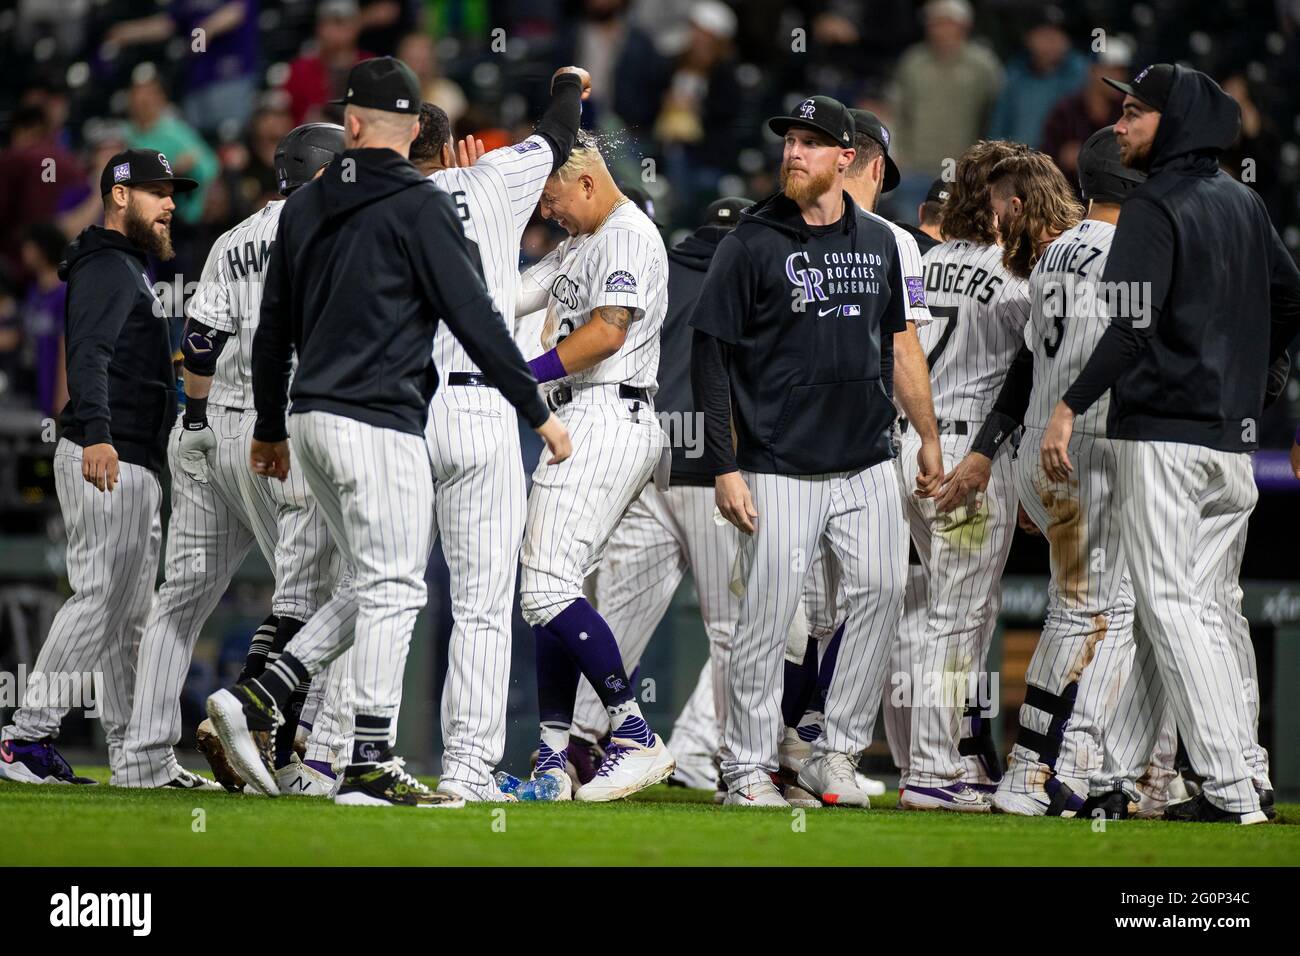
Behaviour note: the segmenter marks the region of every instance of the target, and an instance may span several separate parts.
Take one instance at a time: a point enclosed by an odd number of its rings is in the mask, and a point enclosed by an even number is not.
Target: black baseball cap
[[[890,133],[878,116],[871,111],[860,109],[848,110],[853,120],[856,134],[864,134],[879,143],[884,151],[885,169],[882,186],[882,192],[888,193],[897,187],[901,179],[899,170],[889,154]]]
[[[815,129],[828,135],[843,147],[852,147],[855,130],[853,119],[848,108],[837,100],[827,96],[817,95],[805,99],[795,106],[790,115],[773,117],[766,122],[770,130],[779,136],[783,136],[791,127],[800,126]]]
[[[619,185],[619,190],[630,200],[657,226],[661,226],[656,217],[655,204],[653,199],[648,192],[638,187]]]
[[[942,204],[946,203],[951,196],[953,191],[952,184],[939,177],[934,180],[930,187],[924,202],[934,202]]]
[[[129,149],[118,153],[108,160],[101,174],[100,181],[101,196],[108,194],[115,185],[135,186],[159,182],[170,182],[174,184],[174,192],[178,194],[188,192],[197,188],[199,184],[193,179],[174,176],[170,162],[163,153],[148,149]]]
[[[1103,82],[1124,93],[1135,97],[1161,113],[1166,109],[1174,81],[1175,67],[1170,64],[1161,63],[1148,66],[1136,75],[1130,84],[1103,77]]]
[[[1123,165],[1113,126],[1108,126],[1092,134],[1081,147],[1077,157],[1078,179],[1083,199],[1117,203],[1123,202],[1127,194],[1146,181],[1146,173]]]
[[[415,115],[419,113],[421,102],[421,93],[418,79],[409,66],[398,58],[386,56],[367,59],[356,64],[349,72],[346,95],[341,99],[330,101],[330,105],[351,105],[390,112]]]
[[[739,197],[723,197],[711,203],[706,209],[703,224],[730,227],[738,223],[741,211],[752,205],[752,200]]]

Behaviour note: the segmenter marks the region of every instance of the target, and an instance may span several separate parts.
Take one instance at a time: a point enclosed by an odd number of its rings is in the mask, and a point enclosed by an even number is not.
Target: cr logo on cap
[[[803,101],[800,105],[800,114],[802,118],[808,119],[813,117],[815,113],[815,104],[814,99],[810,98]]]
[[[172,168],[166,156],[162,153],[158,153],[158,160],[168,175],[173,175]]]
[[[1135,84],[1141,82],[1153,67],[1150,65],[1145,68],[1135,77],[1133,81]]]

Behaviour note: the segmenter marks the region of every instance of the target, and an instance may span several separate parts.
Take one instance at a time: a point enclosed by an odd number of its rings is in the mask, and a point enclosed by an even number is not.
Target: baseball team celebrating
[[[1238,106],[1205,74],[1157,63],[1124,85],[1123,117],[1081,147],[1077,192],[1048,157],[1017,142],[978,141],[932,186],[915,227],[895,225],[873,211],[900,178],[877,116],[813,95],[766,124],[784,143],[779,192],[757,202],[724,197],[670,250],[633,190],[621,190],[580,121],[591,78],[578,66],[555,72],[549,106],[529,138],[492,151],[454,134],[404,62],[384,56],[354,66],[340,125],[310,123],[287,134],[275,157],[281,195],[213,244],[182,337],[185,410],[178,418],[169,334],[145,271],[148,255],[169,259],[172,195],[195,187],[154,150],[122,152],[102,172],[105,225],[87,228],[66,251],[68,402],[54,459],[72,590],[36,660],[36,673],[99,671],[112,784],[331,798],[338,804],[454,808],[473,802],[621,799],[662,781],[714,789],[725,806],[865,806],[886,787],[858,771],[880,713],[907,810],[1259,823],[1274,817],[1267,753],[1257,741],[1259,686],[1239,580],[1254,489],[1255,422],[1286,380],[1287,347],[1300,327],[1300,276],[1255,193],[1217,168],[1241,125]],[[1004,767],[979,692],[1000,608],[1000,581],[1017,525],[1048,540],[1051,570],[1046,623],[1028,668],[1016,742]],[[271,612],[253,636],[239,681],[210,695],[198,740],[217,782],[178,764],[182,689],[199,632],[254,545],[275,573]],[[449,565],[453,625],[441,705],[443,764],[436,790],[410,775],[394,752],[405,662],[436,538]],[[710,657],[667,742],[638,708],[640,657],[688,569],[697,588]],[[85,785],[54,746],[66,707],[31,699],[0,733],[0,779]],[[529,780],[502,773],[515,592],[535,640],[539,741]],[[535,209],[569,236],[521,275],[520,241]],[[702,454],[665,434],[662,421],[701,422]],[[526,483],[517,417],[546,445]],[[173,495],[164,551],[160,515],[164,462]],[[1174,761],[1180,739],[1201,786],[1185,784]]]

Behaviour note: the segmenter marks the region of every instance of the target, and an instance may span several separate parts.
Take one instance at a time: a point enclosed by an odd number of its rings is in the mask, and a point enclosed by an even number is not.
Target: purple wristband
[[[527,363],[534,376],[539,383],[544,383],[565,377],[567,373],[558,354],[557,348],[548,351]]]

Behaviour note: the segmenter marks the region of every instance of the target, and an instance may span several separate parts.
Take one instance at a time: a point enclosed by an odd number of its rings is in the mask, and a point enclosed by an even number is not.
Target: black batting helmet
[[[318,170],[327,165],[344,151],[344,130],[342,126],[328,123],[311,123],[298,126],[283,137],[277,147],[274,159],[276,175],[281,195],[287,196],[295,189],[312,180]]]
[[[1080,149],[1077,160],[1079,184],[1084,199],[1104,202],[1121,203],[1128,193],[1146,180],[1146,173],[1122,165],[1113,126],[1108,126],[1092,134]]]

